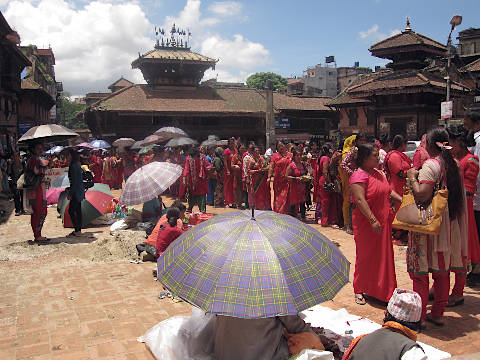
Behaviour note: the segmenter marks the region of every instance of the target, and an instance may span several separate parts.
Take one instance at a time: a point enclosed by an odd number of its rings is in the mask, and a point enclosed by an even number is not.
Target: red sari
[[[93,173],[94,177],[94,183],[102,183],[102,165],[103,163],[101,157],[94,155],[92,155],[90,161],[91,163],[89,167]]]
[[[321,204],[322,214],[321,225],[324,226],[336,224],[338,223],[338,218],[335,199],[332,197],[336,196],[336,193],[324,189],[324,185],[326,178],[325,174],[323,172],[323,168],[326,163],[328,172],[328,166],[330,163],[330,158],[327,156],[322,156],[317,167],[317,177],[318,181],[315,179],[317,186],[318,195],[317,198]]]
[[[206,159],[204,155],[200,157],[196,157],[192,159],[191,156],[187,157],[184,170],[183,175],[186,179],[186,185],[191,195],[195,196],[200,195],[206,195],[208,192],[208,181],[207,176],[208,170],[211,166]]]
[[[353,210],[352,219],[356,249],[356,258],[353,285],[355,294],[366,294],[387,303],[397,286],[394,261],[393,245],[391,240],[390,205],[390,196],[391,188],[385,176],[375,168],[371,174],[361,170],[356,170],[350,179],[350,184],[365,184],[365,198],[372,212],[383,228],[381,234],[375,233],[369,221],[357,207]]]
[[[288,199],[289,183],[286,177],[286,172],[287,168],[291,161],[292,156],[289,152],[284,156],[278,153],[273,153],[271,160],[273,168],[274,180],[273,188],[274,192],[273,211],[280,213],[286,214],[289,212],[288,205]]]
[[[387,155],[385,160],[387,176],[389,176],[389,180],[391,188],[400,195],[403,195],[403,190],[406,184],[406,172],[412,167],[412,163],[409,157],[403,153],[396,150],[391,150]],[[401,204],[397,203],[395,206],[395,214]],[[397,176],[403,170],[404,177]]]
[[[255,209],[262,210],[266,210],[271,209],[271,203],[270,184],[267,180],[268,174],[268,170],[266,166],[266,160],[261,156],[257,162],[253,157],[249,166],[250,186],[250,191],[253,195],[254,205]],[[266,171],[256,172],[252,172],[252,170],[259,170],[263,169]]]
[[[236,199],[234,189],[234,178],[231,167],[232,163],[232,158],[236,153],[236,151],[232,152],[228,147],[223,154],[225,168],[224,166],[224,183],[225,201],[225,205],[232,205],[236,204]]]
[[[288,205],[296,205],[305,202],[305,183],[300,180],[289,180],[288,193]],[[290,176],[295,177],[300,177],[306,174],[306,171],[304,165],[300,168],[292,161],[288,166],[288,168],[292,169]]]
[[[464,184],[467,194],[466,201],[467,199],[468,225],[468,259],[474,264],[480,263],[480,247],[474,214],[473,205],[473,197],[476,190],[477,178],[479,171],[479,158],[471,153],[469,151],[463,158],[459,160],[463,175]]]

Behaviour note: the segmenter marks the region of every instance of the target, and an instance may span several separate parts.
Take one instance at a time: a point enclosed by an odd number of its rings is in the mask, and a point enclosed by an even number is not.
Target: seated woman
[[[167,210],[166,218],[167,216],[167,223],[161,225],[158,234],[156,242],[156,252],[155,256],[158,260],[158,258],[168,247],[168,246],[185,231],[177,227],[177,222],[180,217],[180,211],[177,207],[172,207]]]

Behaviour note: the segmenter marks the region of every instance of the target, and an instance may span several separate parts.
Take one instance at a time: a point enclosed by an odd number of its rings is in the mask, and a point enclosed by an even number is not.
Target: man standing
[[[475,155],[480,157],[480,110],[470,110],[465,111],[464,120],[464,127],[474,133],[475,147],[470,149]],[[479,232],[479,240],[480,238],[480,173],[477,178],[477,189],[474,195],[473,203],[475,219],[477,228],[477,232]],[[480,284],[480,264],[472,264],[472,271],[467,275],[467,279],[466,284],[469,286],[474,286]]]

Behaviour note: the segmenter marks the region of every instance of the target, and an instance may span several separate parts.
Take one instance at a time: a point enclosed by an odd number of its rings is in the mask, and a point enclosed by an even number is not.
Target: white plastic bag
[[[163,321],[157,324],[149,330],[139,341],[144,341],[154,356],[156,360],[215,360],[213,353],[213,336],[215,320],[215,315],[207,314],[196,308],[192,308],[192,316],[176,316]]]
[[[304,349],[299,353],[297,357],[294,358],[294,360],[334,360],[333,352],[317,350],[309,349]]]
[[[129,227],[128,226],[124,220],[125,219],[121,219],[112,224],[110,228],[110,234],[112,234],[116,231],[121,230],[125,230]]]

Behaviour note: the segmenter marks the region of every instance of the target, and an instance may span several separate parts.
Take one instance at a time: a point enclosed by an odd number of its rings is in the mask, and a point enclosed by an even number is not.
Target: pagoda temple
[[[410,139],[418,139],[432,127],[439,124],[441,102],[445,100],[446,92],[446,85],[444,67],[437,65],[442,63],[448,49],[444,45],[412,30],[408,18],[405,30],[398,34],[390,37],[371,46],[369,50],[373,56],[390,60],[385,69],[380,69],[374,73],[361,75],[348,87],[342,93],[326,104],[338,110],[340,117],[340,130],[344,136],[357,132],[364,132],[372,136],[378,137],[385,133],[406,135]],[[451,98],[454,102],[454,114],[459,115],[463,113],[464,102],[471,90],[465,83],[458,81],[451,81]]]
[[[255,141],[260,144],[265,144],[265,124],[266,102],[264,92],[235,84],[228,84],[211,81],[200,83],[207,69],[215,69],[216,60],[192,51],[189,46],[190,32],[179,29],[174,24],[169,35],[157,39],[153,50],[141,55],[132,62],[132,68],[140,70],[147,84],[122,84],[121,88],[89,105],[83,114],[84,119],[95,137],[111,140],[121,137],[132,137],[139,141],[164,126],[173,126],[180,127],[192,137],[200,141],[206,139],[208,135],[214,134],[222,138],[233,136]],[[336,128],[336,113],[324,104],[332,98],[291,97],[274,92],[274,109],[276,116],[288,120],[288,127],[277,130],[282,138],[301,139],[308,139],[312,136],[328,136],[330,129]],[[164,29],[158,29],[156,34],[165,35]]]

